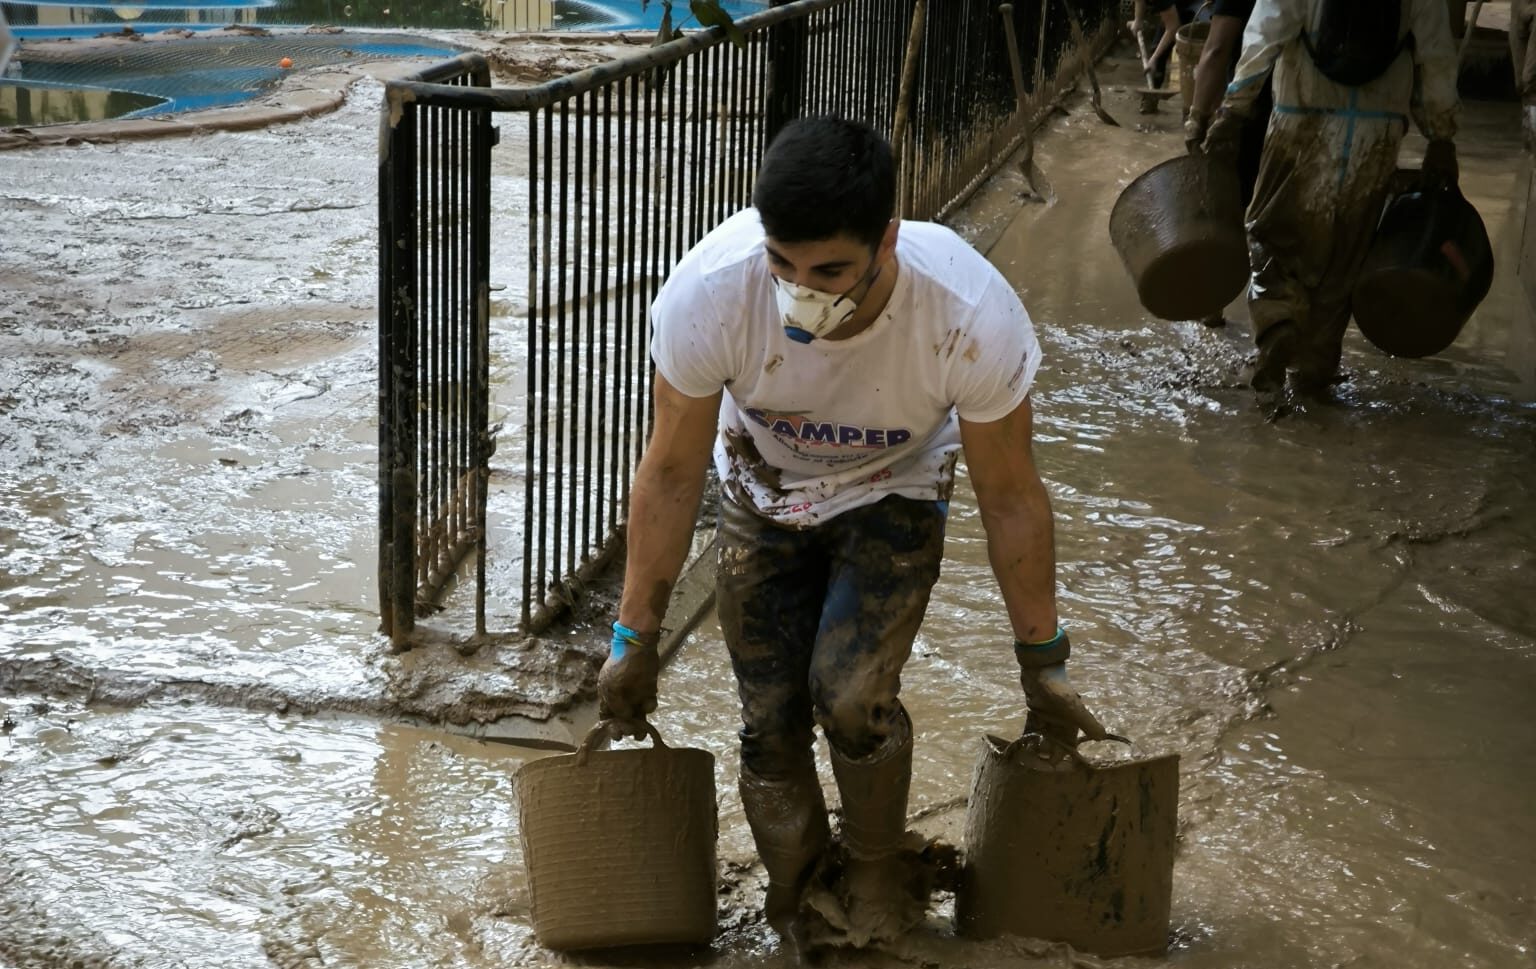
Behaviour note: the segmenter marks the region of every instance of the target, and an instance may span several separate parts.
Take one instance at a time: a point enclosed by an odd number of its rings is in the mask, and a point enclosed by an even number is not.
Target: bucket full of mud
[[[965,864],[956,898],[957,929],[973,939],[1009,934],[1065,942],[1079,950],[1106,957],[1161,953],[1166,949],[1171,901],[1178,790],[1178,755],[1093,764],[1075,749],[1054,761],[1042,754],[1044,740],[1030,735],[1011,742],[987,735],[974,775],[964,839]]]
[[[1248,278],[1248,259],[1239,184],[1235,165],[1212,163],[1204,154],[1189,154],[1160,163],[1130,182],[1115,202],[1108,221],[1111,239],[1134,283],[1142,306],[1158,317],[1169,320],[1205,319],[1218,313],[1242,292]]]
[[[601,739],[618,736],[616,721],[605,721],[594,727],[576,753],[532,761],[520,767],[515,777],[523,852],[529,880],[533,929],[540,944],[558,950],[653,944],[705,944],[714,938],[717,921],[717,811],[713,756],[704,750],[667,747],[651,724],[645,724],[653,746],[615,750],[596,749]]]
[[[1414,358],[1435,355],[1450,346],[1490,289],[1495,265],[1489,238],[1478,212],[1454,186],[1432,189],[1413,184],[1392,198],[1386,206],[1352,294],[1352,312],[1361,331],[1374,346],[1390,355]]]

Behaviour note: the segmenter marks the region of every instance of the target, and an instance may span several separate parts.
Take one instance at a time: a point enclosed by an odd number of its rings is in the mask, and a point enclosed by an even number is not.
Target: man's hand
[[[1207,114],[1202,114],[1192,111],[1185,122],[1184,127],[1186,149],[1189,154],[1196,154],[1203,150],[1211,120],[1211,116]]]
[[[1215,120],[1210,124],[1203,143],[1204,153],[1217,163],[1235,165],[1240,149],[1244,118],[1223,109],[1217,113]]]
[[[1058,630],[1057,637],[1044,643],[1030,644],[1016,642],[1015,651],[1021,670],[1021,683],[1026,697],[1027,711],[1025,733],[1040,734],[1068,747],[1075,747],[1079,741],[1079,731],[1090,740],[1105,740],[1111,737],[1095,716],[1089,711],[1068,679],[1065,662],[1070,652],[1070,644],[1064,631]]]
[[[657,682],[659,673],[658,634],[640,634],[616,622],[609,656],[599,673],[598,686],[601,719],[643,721],[657,707]]]
[[[1429,141],[1421,167],[1423,178],[1427,186],[1437,188],[1457,185],[1459,177],[1459,170],[1454,143],[1448,139],[1438,139]]]

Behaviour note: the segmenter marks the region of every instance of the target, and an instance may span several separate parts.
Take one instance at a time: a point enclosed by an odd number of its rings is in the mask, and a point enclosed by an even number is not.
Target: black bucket
[[[1352,294],[1352,313],[1362,333],[1378,349],[1395,356],[1415,358],[1435,355],[1450,346],[1490,288],[1495,265],[1490,240],[1479,214],[1454,185],[1434,189],[1415,184],[1393,197],[1387,204]]]

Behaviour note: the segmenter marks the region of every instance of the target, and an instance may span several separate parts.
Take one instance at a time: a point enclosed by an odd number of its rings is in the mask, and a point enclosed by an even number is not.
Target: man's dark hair
[[[878,245],[895,211],[895,167],[890,144],[876,130],[860,122],[833,117],[812,117],[793,121],[784,127],[765,153],[754,188],[753,199],[768,237],[785,242],[821,241],[845,233],[873,247]]]

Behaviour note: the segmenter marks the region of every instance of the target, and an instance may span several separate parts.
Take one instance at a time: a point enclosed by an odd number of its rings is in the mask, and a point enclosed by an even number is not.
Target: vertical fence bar
[[[598,247],[598,161],[602,144],[597,137],[599,114],[597,105],[598,93],[593,92],[587,103],[587,140],[589,144],[586,179],[587,189],[587,283],[585,289],[585,340],[586,360],[583,383],[586,394],[583,409],[583,424],[582,521],[581,562],[587,562],[600,542],[599,534],[594,530],[601,522],[594,522],[593,482],[600,479],[600,462],[594,462],[594,437],[604,429],[596,417],[599,406],[596,399],[599,386],[595,378],[597,371],[597,303],[606,301],[606,295],[599,291],[598,264],[607,261]]]
[[[586,93],[581,91],[568,101],[574,121],[573,145],[567,160],[568,184],[563,196],[563,204],[569,207],[567,216],[570,226],[570,263],[562,278],[569,277],[571,288],[567,298],[561,301],[562,317],[569,316],[568,339],[564,343],[568,360],[568,397],[561,414],[566,418],[569,450],[562,466],[566,479],[567,512],[555,518],[566,523],[565,551],[566,573],[556,572],[553,579],[559,584],[578,567],[580,524],[578,489],[579,438],[582,427],[580,370],[582,331],[583,234],[582,229],[585,180],[582,126]]]
[[[609,306],[622,292],[614,268],[622,269],[622,262],[619,267],[606,267],[601,281],[606,291],[600,303],[598,331],[602,342],[597,374],[598,396],[597,426],[605,436],[612,437],[608,403],[612,390],[609,369],[609,360],[612,349],[612,335],[609,318]],[[617,176],[612,167],[613,119],[613,86],[605,86],[603,90],[602,131],[600,142],[602,149],[601,169],[604,174],[601,213],[601,252],[610,253],[613,189]],[[607,503],[612,483],[613,465],[606,458],[608,451],[604,439],[597,441],[597,463],[595,506],[596,513],[595,526],[598,535],[607,536],[609,519]]]
[[[475,111],[472,138],[473,171],[470,200],[474,236],[471,275],[475,291],[475,332],[470,367],[474,378],[471,411],[471,432],[476,443],[474,454],[475,474],[476,634],[484,637],[487,631],[486,608],[486,579],[488,532],[488,499],[491,455],[495,444],[490,426],[489,399],[490,268],[491,154],[494,138],[489,112],[483,109]],[[473,81],[479,86],[490,86],[489,66],[481,64]]]
[[[543,123],[543,206],[545,214],[539,250],[543,258],[540,281],[541,299],[541,334],[542,351],[536,359],[530,361],[530,367],[537,366],[540,377],[538,431],[537,504],[530,503],[526,513],[545,513],[549,485],[550,357],[559,350],[551,345],[551,267],[553,207],[553,110],[540,111]],[[549,543],[544,517],[538,520],[538,568],[536,585],[528,592],[542,606],[546,589],[546,578],[549,574],[547,554]],[[528,528],[532,532],[536,527],[530,522]]]

